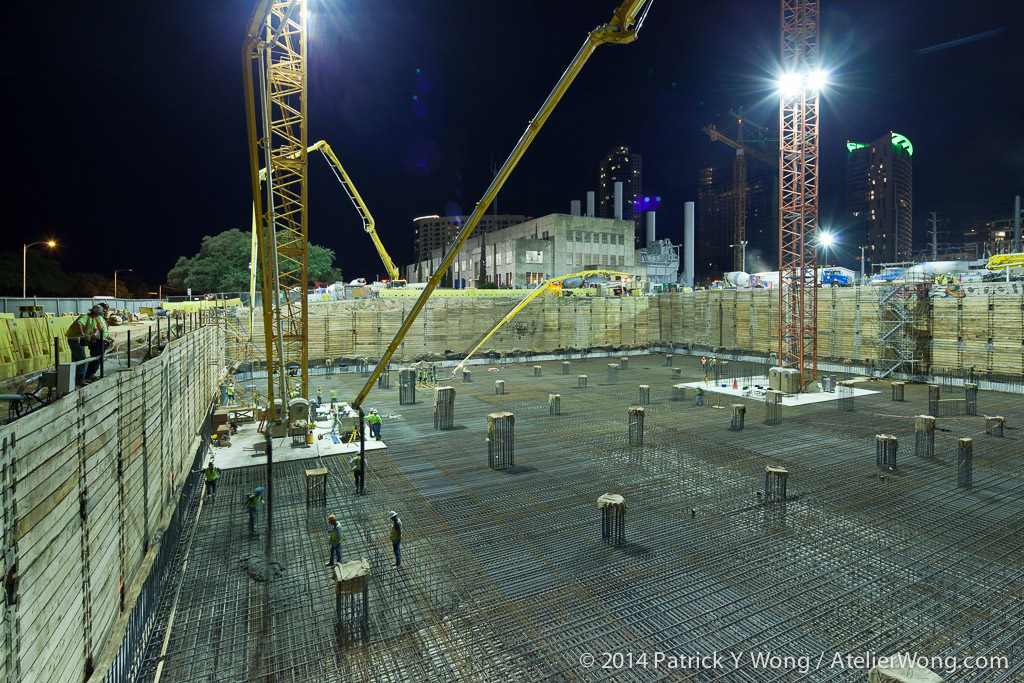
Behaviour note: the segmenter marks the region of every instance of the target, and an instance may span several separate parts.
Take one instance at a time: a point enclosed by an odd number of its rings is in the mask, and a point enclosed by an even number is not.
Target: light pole
[[[117,299],[117,274],[120,272],[132,272],[133,269],[129,268],[125,268],[123,269],[119,269],[114,271],[114,298]]]
[[[32,246],[39,244],[46,244],[52,248],[56,246],[56,242],[52,240],[48,240],[23,245],[23,294],[22,298],[27,298],[26,278],[27,268],[27,249]]]
[[[745,260],[745,249],[748,243],[748,240],[742,240],[740,243],[742,249],[742,253],[741,270],[746,273]],[[730,244],[729,247],[734,249],[735,244]]]
[[[865,252],[866,246],[860,246],[861,255],[860,264],[860,280],[863,285],[865,277]]]

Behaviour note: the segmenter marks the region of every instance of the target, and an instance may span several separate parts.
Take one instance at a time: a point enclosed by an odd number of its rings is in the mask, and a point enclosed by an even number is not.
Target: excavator
[[[343,187],[362,219],[364,231],[369,234],[388,274],[389,286],[394,287],[406,282],[400,278],[399,269],[389,255],[375,230],[375,222],[367,206],[327,141],[321,140],[307,148],[307,154],[319,151],[327,161],[339,182]],[[256,216],[254,211],[253,220],[252,245],[252,262],[254,266],[258,261]],[[255,266],[250,272],[250,300],[255,302],[256,272]],[[266,180],[266,169],[262,168],[259,173],[261,182]]]

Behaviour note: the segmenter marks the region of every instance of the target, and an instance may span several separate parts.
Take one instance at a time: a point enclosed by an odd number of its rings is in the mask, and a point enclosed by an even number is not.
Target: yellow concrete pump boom
[[[353,401],[352,407],[358,409],[399,346],[454,259],[548,118],[596,48],[603,43],[626,44],[634,41],[653,0],[625,0],[615,11],[610,21],[597,27],[589,33],[580,49],[526,129],[481,199],[477,203],[473,212],[451,244],[441,262],[429,279],[426,286],[414,304],[368,379]]]
[[[325,157],[339,182],[344,188],[363,221],[363,230],[369,234],[380,257],[391,281],[400,280],[400,273],[398,268],[387,252],[375,229],[375,222],[368,208],[355,186],[328,143],[321,140],[307,148],[307,154],[318,151]],[[253,219],[252,264],[256,263],[258,257],[256,235],[256,225],[254,212]],[[253,267],[250,276],[250,296],[255,297],[255,283],[256,271]],[[266,179],[266,168],[260,170],[259,177],[261,181]]]

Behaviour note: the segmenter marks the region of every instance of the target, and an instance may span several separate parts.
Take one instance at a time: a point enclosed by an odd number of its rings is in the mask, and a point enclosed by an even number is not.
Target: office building
[[[867,256],[875,263],[892,263],[910,260],[912,252],[912,227],[913,223],[912,202],[912,161],[913,147],[906,137],[897,133],[889,133],[870,143],[847,142],[847,228],[852,238],[849,242],[867,245]]]
[[[414,262],[426,260],[429,254],[436,250],[446,250],[470,216],[454,216],[442,217],[435,214],[414,219]],[[520,215],[496,214],[488,214],[481,217],[473,234],[486,234],[495,230],[524,222],[528,218]]]

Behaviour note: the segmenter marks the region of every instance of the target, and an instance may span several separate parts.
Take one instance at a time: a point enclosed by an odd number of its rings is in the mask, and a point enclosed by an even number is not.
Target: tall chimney
[[[623,182],[614,182],[614,219],[623,220]]]
[[[587,191],[587,216],[592,217],[596,216],[595,209],[595,191]]]
[[[570,212],[572,216],[580,216],[581,204],[580,200],[571,200],[571,208]]]
[[[646,211],[646,246],[649,246],[655,242],[655,211]]]
[[[684,207],[684,284],[693,288],[695,282],[694,263],[694,202],[685,202]]]

